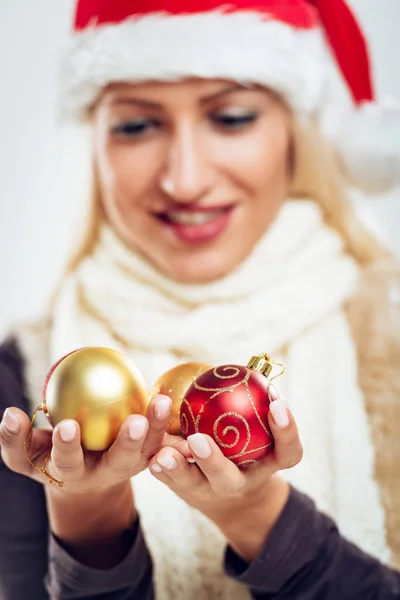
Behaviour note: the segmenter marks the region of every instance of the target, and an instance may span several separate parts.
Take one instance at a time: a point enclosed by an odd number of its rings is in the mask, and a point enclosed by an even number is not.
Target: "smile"
[[[156,216],[168,230],[177,238],[182,241],[190,243],[198,243],[208,241],[220,235],[228,226],[235,206],[231,205],[228,206],[199,210],[193,209],[185,209],[173,210],[157,214]]]

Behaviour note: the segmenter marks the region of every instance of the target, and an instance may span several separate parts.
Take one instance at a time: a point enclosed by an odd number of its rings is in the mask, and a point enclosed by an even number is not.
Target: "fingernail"
[[[68,442],[72,441],[76,433],[76,425],[74,421],[70,420],[66,420],[61,423],[60,422],[59,429],[60,436],[63,442]]]
[[[155,463],[151,465],[151,470],[156,473],[160,473],[162,472],[162,468],[156,463]]]
[[[279,396],[275,387],[272,383],[269,387],[270,397],[271,401],[273,401],[277,400]]]
[[[175,458],[173,456],[169,455],[164,455],[157,458],[157,462],[163,467],[168,470],[172,470],[176,468],[177,466],[177,462]]]
[[[188,442],[191,449],[198,458],[204,459],[208,458],[211,454],[211,449],[207,440],[201,433],[197,433],[188,437]]]
[[[172,403],[170,398],[166,397],[161,397],[163,398],[158,399],[155,405],[155,415],[157,419],[157,420],[162,421],[167,419],[169,415]]]
[[[138,441],[144,436],[146,427],[146,423],[145,419],[141,418],[137,418],[133,420],[132,421],[129,426],[128,431],[129,436],[132,441]]]
[[[284,403],[280,398],[271,402],[269,407],[273,418],[277,426],[281,428],[286,428],[289,424],[289,418],[287,410]]]
[[[9,431],[13,433],[18,433],[21,427],[20,422],[17,416],[13,413],[11,409],[7,408],[5,412],[4,413],[3,419],[6,426]]]
[[[196,462],[197,461],[193,458],[189,458],[191,457],[187,458],[187,462],[192,464]]]
[[[281,395],[280,397],[279,395],[279,399],[283,402],[287,409],[288,407],[289,409],[289,405],[286,399],[286,397]]]

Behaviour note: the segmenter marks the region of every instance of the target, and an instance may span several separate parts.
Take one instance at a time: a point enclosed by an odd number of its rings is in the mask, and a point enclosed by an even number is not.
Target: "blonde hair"
[[[315,122],[301,123],[288,108],[292,136],[292,180],[290,198],[311,199],[320,206],[326,223],[339,233],[344,242],[346,250],[360,265],[365,266],[374,262],[392,257],[391,252],[363,225],[346,193],[348,185],[338,159],[333,150],[321,134]],[[98,238],[101,225],[106,218],[102,204],[98,173],[94,165],[93,170],[93,179],[88,221],[81,243],[70,258],[64,274],[73,271],[86,256],[90,254]]]
[[[360,265],[364,266],[380,260],[390,258],[392,254],[362,223],[348,195],[349,183],[346,178],[338,158],[332,148],[322,136],[316,122],[311,122],[306,125],[300,124],[298,120],[292,117],[294,168],[291,193],[292,198],[305,198],[313,200],[320,206],[326,223],[335,230],[342,238],[347,251]]]

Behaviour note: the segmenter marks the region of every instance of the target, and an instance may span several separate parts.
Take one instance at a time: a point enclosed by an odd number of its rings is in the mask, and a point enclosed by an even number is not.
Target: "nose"
[[[194,203],[198,201],[208,193],[213,185],[214,175],[212,167],[202,135],[195,123],[184,123],[171,134],[166,153],[166,163],[160,177],[160,189],[177,203]]]

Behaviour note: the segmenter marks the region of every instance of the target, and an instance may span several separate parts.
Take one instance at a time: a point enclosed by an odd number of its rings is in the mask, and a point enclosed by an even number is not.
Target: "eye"
[[[232,113],[222,113],[216,114],[211,117],[212,122],[225,129],[230,130],[235,130],[243,128],[248,125],[254,122],[258,118],[258,114],[254,112],[249,113],[236,114]]]
[[[132,120],[126,121],[117,125],[112,128],[112,133],[119,137],[138,137],[143,135],[151,129],[160,125],[155,121],[147,119],[136,119]]]

